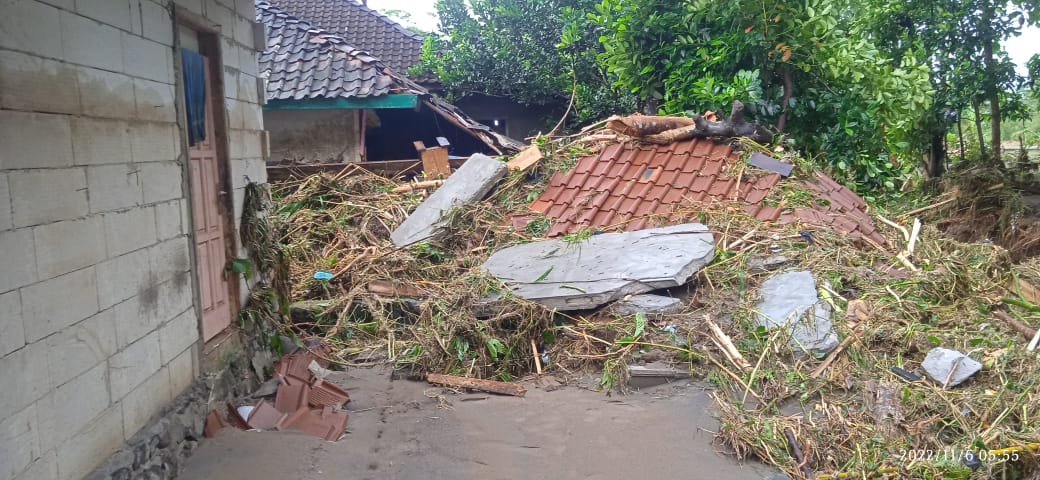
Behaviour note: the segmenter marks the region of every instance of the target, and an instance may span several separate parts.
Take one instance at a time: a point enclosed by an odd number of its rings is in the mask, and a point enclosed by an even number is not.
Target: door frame
[[[218,209],[224,223],[224,238],[226,258],[230,260],[237,257],[236,238],[239,233],[235,225],[234,193],[230,168],[229,126],[225,99],[223,55],[220,29],[220,25],[174,4],[173,9],[174,49],[174,66],[178,129],[180,133],[180,158],[182,178],[182,187],[188,202],[188,224],[181,227],[188,232],[190,261],[194,269],[192,277],[193,305],[197,319],[198,339],[203,340],[200,274],[196,249],[195,221],[194,208],[195,195],[191,180],[191,167],[187,129],[186,105],[180,49],[182,44],[180,31],[182,26],[195,31],[198,37],[199,50],[211,63],[209,83],[210,93],[220,101],[214,102],[213,116],[220,191]],[[236,276],[227,282],[232,327],[235,317],[241,309],[241,281]],[[230,327],[217,334],[204,344],[218,344],[232,331]]]

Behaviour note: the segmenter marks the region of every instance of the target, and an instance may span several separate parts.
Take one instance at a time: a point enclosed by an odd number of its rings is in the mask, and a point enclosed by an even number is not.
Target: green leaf
[[[554,267],[552,266],[551,266],[537,278],[532,282],[534,283],[538,283],[544,280],[549,276],[552,271]]]

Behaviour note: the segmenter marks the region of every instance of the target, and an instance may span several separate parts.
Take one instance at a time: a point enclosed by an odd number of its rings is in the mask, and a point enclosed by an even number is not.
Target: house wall
[[[360,161],[360,127],[358,110],[263,110],[264,125],[270,133],[271,161],[291,161],[297,163],[335,163]]]
[[[473,118],[490,127],[494,128],[492,122],[496,119],[504,120],[505,124],[504,135],[519,140],[535,135],[540,131],[547,133],[557,121],[562,114],[562,110],[558,112],[549,107],[527,107],[507,98],[489,96],[480,94],[473,94],[457,100],[453,104]]]
[[[89,473],[151,420],[199,374],[198,316],[195,305],[189,196],[185,184],[185,141],[180,129],[174,50],[175,33],[171,0],[17,0],[3,2],[0,34],[0,386],[0,479],[79,479]],[[237,220],[246,176],[256,181],[265,181],[252,28],[253,0],[177,0],[178,4],[221,25],[231,173]]]

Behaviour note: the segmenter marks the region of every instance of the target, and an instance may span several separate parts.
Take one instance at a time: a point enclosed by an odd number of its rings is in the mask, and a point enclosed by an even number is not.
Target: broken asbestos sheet
[[[530,243],[499,250],[488,259],[483,268],[506,284],[515,295],[559,310],[591,309],[630,295],[684,284],[695,273],[712,261],[714,254],[714,238],[705,225],[692,223],[630,232],[592,235],[587,241],[574,242],[558,239]]]

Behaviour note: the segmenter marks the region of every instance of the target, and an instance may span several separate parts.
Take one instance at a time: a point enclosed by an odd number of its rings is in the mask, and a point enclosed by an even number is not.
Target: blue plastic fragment
[[[318,280],[330,280],[335,277],[334,276],[334,275],[328,272],[322,271],[318,271],[314,273],[313,277]]]

